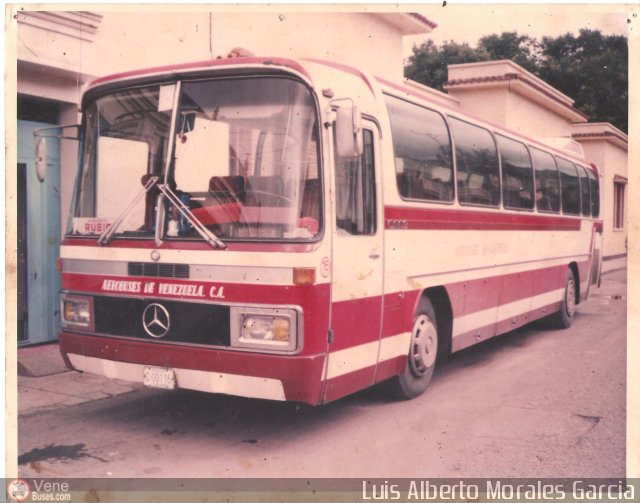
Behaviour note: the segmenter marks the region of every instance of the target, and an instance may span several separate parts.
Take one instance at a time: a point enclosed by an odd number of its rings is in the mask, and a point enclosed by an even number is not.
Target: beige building
[[[581,144],[587,160],[601,169],[600,178],[603,188],[602,205],[603,211],[601,216],[604,222],[604,254],[605,260],[616,260],[626,257],[627,251],[627,225],[628,203],[627,185],[628,181],[628,136],[608,123],[583,123],[573,125],[572,138]]]

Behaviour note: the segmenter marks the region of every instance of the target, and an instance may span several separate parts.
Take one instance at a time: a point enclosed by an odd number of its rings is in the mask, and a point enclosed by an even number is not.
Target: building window
[[[22,95],[18,95],[17,100],[17,116],[18,120],[37,122],[57,125],[59,123],[60,107],[58,103]]]
[[[624,215],[625,193],[625,184],[618,182],[614,182],[614,229],[624,229]]]

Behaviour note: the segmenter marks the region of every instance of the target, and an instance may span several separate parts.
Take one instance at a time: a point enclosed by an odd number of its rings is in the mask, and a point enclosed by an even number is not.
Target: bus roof
[[[204,71],[208,69],[226,66],[275,66],[286,67],[304,75],[309,79],[309,75],[301,64],[297,61],[292,59],[277,57],[236,57],[234,58],[223,58],[184,63],[139,69],[114,74],[98,78],[94,80],[90,83],[88,88],[125,79],[166,74],[178,74],[188,71],[196,71],[200,70]]]

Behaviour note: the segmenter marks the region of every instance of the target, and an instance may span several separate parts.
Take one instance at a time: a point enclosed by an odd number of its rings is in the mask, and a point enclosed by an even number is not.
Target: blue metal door
[[[53,138],[47,138],[47,170],[45,182],[40,183],[36,177],[35,164],[35,144],[33,134],[34,129],[51,125],[36,122],[18,121],[18,147],[17,151],[18,187],[18,295],[19,345],[40,343],[56,339],[59,325],[59,305],[58,294],[60,286],[59,274],[56,268],[56,261],[59,256],[60,234],[60,140]]]

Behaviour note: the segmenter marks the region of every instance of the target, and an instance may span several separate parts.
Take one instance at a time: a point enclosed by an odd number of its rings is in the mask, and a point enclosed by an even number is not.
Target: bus
[[[95,80],[83,94],[77,174],[67,229],[61,246],[60,349],[68,368],[165,389],[180,388],[254,398],[324,404],[379,383],[393,396],[407,400],[425,392],[437,364],[450,354],[544,317],[560,329],[570,326],[578,305],[599,281],[602,253],[599,178],[596,166],[587,164],[576,149],[560,149],[492,125],[406,83],[394,83],[340,63],[251,56],[133,71]]]

